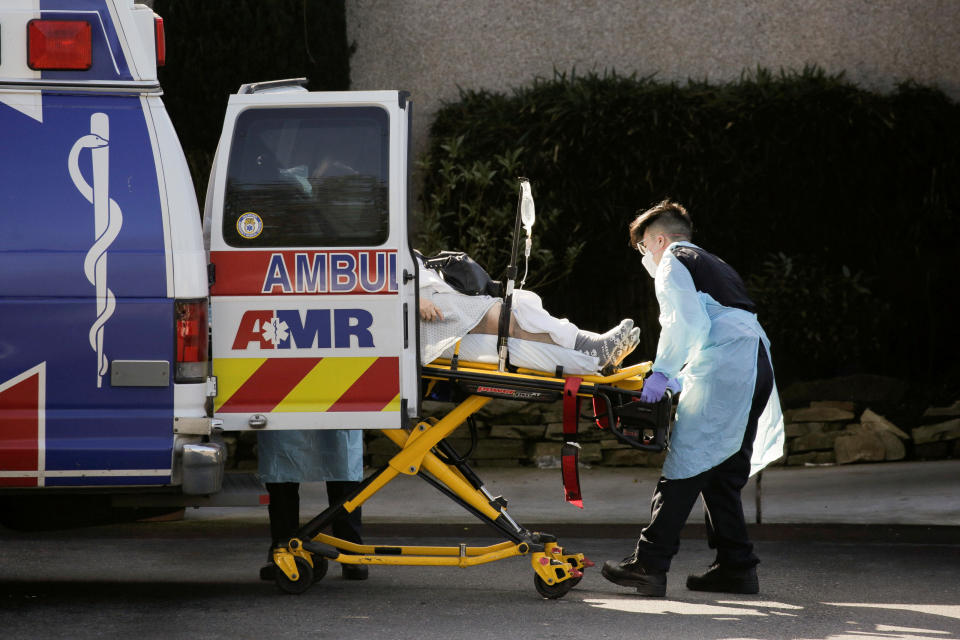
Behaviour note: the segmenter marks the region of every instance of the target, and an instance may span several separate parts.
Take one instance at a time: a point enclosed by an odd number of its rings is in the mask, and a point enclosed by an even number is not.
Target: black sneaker
[[[702,574],[688,576],[686,585],[689,590],[711,592],[716,592],[742,594],[759,594],[759,583],[755,567],[743,568],[726,568],[716,563]]]
[[[606,561],[601,572],[604,577],[615,584],[628,587],[635,587],[638,593],[645,596],[660,597],[665,596],[667,579],[665,571],[645,567],[634,554],[619,562],[611,561]]]
[[[352,564],[341,564],[342,577],[346,580],[366,580],[369,576],[369,570],[366,565]]]

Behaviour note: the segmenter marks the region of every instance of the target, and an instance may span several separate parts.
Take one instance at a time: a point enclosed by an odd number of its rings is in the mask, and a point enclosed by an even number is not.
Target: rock
[[[608,450],[603,452],[603,464],[606,466],[649,466],[651,462],[651,454],[647,452],[629,448],[631,449],[622,449]]]
[[[366,453],[367,453],[373,456],[384,456],[391,457],[399,451],[399,447],[386,437],[385,436],[381,436],[366,443]]]
[[[809,431],[809,423],[797,423],[791,422],[786,424],[785,425],[785,436],[788,438],[794,438],[806,435]]]
[[[840,401],[850,401],[863,405],[884,406],[897,404],[903,397],[905,386],[902,380],[890,377],[874,375],[854,375],[836,378],[795,383],[785,388],[780,395],[784,406],[789,407],[800,407],[815,401],[835,400]]]
[[[816,452],[809,452],[787,456],[786,461],[786,466],[801,466],[814,460],[816,456]]]
[[[579,422],[578,425],[577,435],[580,441],[600,441],[606,432],[597,428],[594,423],[583,422]],[[554,422],[546,425],[545,433],[543,437],[548,440],[563,441],[567,439],[563,431],[563,422]]]
[[[526,448],[523,441],[512,439],[488,439],[479,439],[476,448],[469,458],[479,460],[502,459],[518,459],[526,457]],[[465,447],[462,451],[467,451]]]
[[[855,433],[843,432],[835,441],[834,449],[837,464],[846,464],[861,461],[884,461],[886,454],[886,449],[884,442],[878,434],[866,431]]]
[[[947,440],[952,440],[960,438],[960,418],[936,424],[919,427],[912,430],[913,440],[917,444],[936,442]]]
[[[487,468],[494,467],[505,468],[521,466],[520,460],[516,458],[505,458],[501,459],[497,458],[485,459],[478,460],[473,463],[474,466]]]
[[[581,463],[592,463],[601,462],[603,458],[603,453],[599,443],[582,443],[579,459]]]
[[[813,451],[810,452],[791,455],[786,458],[786,464],[789,466],[801,466],[809,464],[832,464],[835,460],[833,451]]]
[[[814,425],[819,425],[822,432],[841,431],[849,425],[841,422],[832,422],[828,423],[808,423]]]
[[[545,429],[544,438],[551,440],[564,440],[563,425],[561,422],[553,422],[545,425]]]
[[[899,437],[892,433],[887,431],[883,431],[878,434],[883,442],[885,449],[885,460],[890,461],[903,460],[906,455],[906,451],[904,443]]]
[[[452,403],[427,400],[421,401],[421,412],[423,417],[434,416],[434,415],[441,416],[449,412],[453,405]],[[489,402],[485,407],[489,406]]]
[[[551,405],[545,405],[541,410],[541,418],[544,423],[557,422],[562,422],[563,418],[562,401]]]
[[[544,436],[545,430],[545,425],[492,425],[490,429],[489,437],[494,438],[521,439],[540,439]]]
[[[960,417],[960,399],[947,407],[930,407],[924,412],[923,417]]]
[[[845,432],[839,431],[830,431],[832,432],[811,433],[793,439],[789,444],[789,450],[791,454],[810,451],[833,450],[835,440]]]
[[[820,400],[822,401],[813,401],[809,404],[811,408],[833,408],[851,412],[854,412],[856,407],[854,402],[848,401],[826,400],[827,401]]]
[[[940,441],[938,442],[931,442],[915,445],[913,449],[913,454],[916,459],[923,460],[937,460],[950,458],[954,444],[949,441]],[[954,442],[960,442],[959,440]]]
[[[559,468],[561,464],[561,453],[562,443],[556,442],[535,442],[528,449],[528,456],[535,466],[542,469]]]
[[[614,438],[609,438],[605,437],[600,440],[600,446],[602,450],[623,449],[627,449],[632,448],[628,445]]]
[[[785,421],[797,423],[826,422],[848,422],[855,418],[854,412],[831,407],[810,407],[803,409],[795,409],[787,411],[784,416]]]
[[[889,432],[904,440],[908,440],[910,436],[884,417],[876,413],[870,409],[866,409],[861,416],[860,421],[862,425],[868,425],[875,431],[884,431]]]

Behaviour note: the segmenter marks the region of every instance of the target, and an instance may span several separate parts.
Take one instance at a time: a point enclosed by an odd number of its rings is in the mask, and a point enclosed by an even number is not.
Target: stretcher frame
[[[453,361],[439,360],[421,367],[421,376],[429,391],[439,382],[450,382],[465,390],[467,395],[440,419],[423,420],[408,428],[381,430],[400,449],[386,465],[368,475],[348,497],[329,507],[298,530],[285,546],[277,546],[271,555],[276,566],[275,581],[282,592],[302,593],[325,574],[330,560],[344,564],[365,565],[442,566],[468,567],[524,555],[529,555],[536,589],[544,598],[561,598],[581,580],[585,568],[593,565],[582,553],[567,553],[552,534],[526,530],[509,515],[505,498],[492,495],[470,467],[445,440],[493,398],[546,402],[560,398],[572,377],[524,369],[502,372],[493,364],[458,362],[455,355]],[[354,511],[399,476],[419,476],[507,539],[489,546],[422,546],[357,544],[320,532],[336,518]],[[640,438],[634,433],[616,426],[615,409],[610,396],[624,396],[636,401],[651,363],[647,362],[622,369],[610,375],[577,376],[577,398],[594,400],[595,419],[607,418],[614,436],[638,448],[660,452],[667,444],[671,419],[654,437]],[[595,407],[606,408],[605,417]]]

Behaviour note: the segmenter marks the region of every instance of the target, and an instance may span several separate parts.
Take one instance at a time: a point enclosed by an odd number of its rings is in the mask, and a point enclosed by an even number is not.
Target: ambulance
[[[163,22],[150,8],[127,0],[4,0],[0,5],[0,399],[0,511],[47,494],[71,495],[163,489],[190,494],[210,494],[220,490],[224,465],[223,446],[214,440],[206,403],[213,390],[208,371],[208,282],[199,211],[187,164],[162,100],[156,73],[165,56]]]
[[[223,500],[225,454],[221,430],[399,428],[419,412],[416,264],[407,239],[410,101],[403,91],[308,93],[299,80],[244,85],[230,100],[209,183],[202,223],[185,157],[162,101],[156,70],[166,57],[162,19],[146,6],[127,0],[5,0],[0,6],[0,514],[0,524],[29,506],[49,511],[48,505],[87,505],[80,497],[106,499],[110,507],[245,504]],[[61,502],[37,501],[53,495]]]

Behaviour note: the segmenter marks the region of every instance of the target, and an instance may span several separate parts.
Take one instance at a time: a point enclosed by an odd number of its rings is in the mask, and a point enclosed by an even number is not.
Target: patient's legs
[[[578,332],[575,350],[597,357],[600,368],[610,364],[617,364],[636,347],[639,341],[639,329],[634,329],[632,320],[627,319],[604,334],[599,334],[582,330]],[[498,331],[501,303],[497,302],[487,312],[483,318],[469,333],[486,334],[496,335]],[[509,335],[516,338],[550,344],[556,344],[549,333],[531,333],[518,326],[515,318],[511,315]]]
[[[489,309],[483,318],[469,333],[480,334],[490,334],[494,335],[498,334],[500,312],[501,310],[501,303],[497,302]],[[551,344],[555,344],[549,333],[531,333],[524,330],[518,326],[515,318],[511,314],[509,332],[509,336],[521,339]]]

